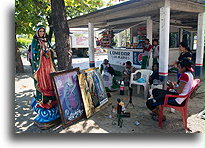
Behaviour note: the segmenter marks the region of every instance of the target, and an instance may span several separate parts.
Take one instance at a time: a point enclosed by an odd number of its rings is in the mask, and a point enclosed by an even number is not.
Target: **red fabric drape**
[[[48,50],[46,54],[45,51],[41,50],[40,57],[40,64],[38,69],[35,73],[34,76],[36,79],[38,83],[37,83],[36,87],[41,93],[42,91],[43,96],[53,96],[55,95],[54,92],[51,81],[49,73],[50,74],[51,72],[55,72],[55,70],[52,62],[50,50],[49,52]]]

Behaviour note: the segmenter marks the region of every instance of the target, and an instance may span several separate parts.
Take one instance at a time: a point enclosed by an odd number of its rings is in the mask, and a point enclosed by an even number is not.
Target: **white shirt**
[[[104,83],[104,86],[110,88],[113,84],[113,80],[112,82],[113,76],[111,74],[106,71],[103,71],[102,75]]]
[[[182,92],[183,93],[178,94],[181,95],[179,96],[186,95],[191,91],[193,84],[194,78],[191,72],[186,72],[180,76],[179,81],[182,81],[186,83],[184,88]],[[180,104],[187,98],[176,98],[176,102],[179,104]]]
[[[154,45],[152,49],[153,49],[154,56],[153,54],[154,59],[155,58],[159,56],[159,45],[155,46]]]

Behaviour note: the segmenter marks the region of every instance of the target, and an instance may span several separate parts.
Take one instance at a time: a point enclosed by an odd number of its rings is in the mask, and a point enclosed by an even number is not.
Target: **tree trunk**
[[[15,52],[16,66],[16,73],[23,73],[24,71],[23,63],[22,62],[21,57],[21,53],[17,45],[16,34],[15,36],[15,49],[16,47]]]
[[[49,25],[49,29],[48,40],[51,41],[54,30],[53,27],[53,22],[52,15],[46,17],[47,19],[47,21]]]
[[[56,51],[58,63],[58,70],[72,69],[72,51],[70,47],[69,36],[69,29],[66,17],[65,10],[65,5],[64,0],[51,0],[51,6],[53,18],[53,23],[56,46]]]
[[[54,30],[52,26],[50,26],[49,29],[48,40],[51,42],[52,37]]]

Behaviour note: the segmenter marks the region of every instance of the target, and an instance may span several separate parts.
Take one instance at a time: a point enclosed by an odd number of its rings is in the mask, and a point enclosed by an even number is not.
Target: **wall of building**
[[[175,62],[174,61],[178,60],[179,54],[180,54],[179,49],[180,48],[170,48],[169,51],[169,65],[171,65]]]

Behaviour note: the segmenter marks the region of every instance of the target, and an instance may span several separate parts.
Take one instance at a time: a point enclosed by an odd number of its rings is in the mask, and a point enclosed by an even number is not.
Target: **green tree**
[[[51,40],[54,28],[53,27],[53,17],[51,11],[51,1],[49,0],[16,0],[15,7],[16,7],[15,12],[15,19],[16,35],[25,34],[29,35],[30,34],[34,34],[35,26],[40,23],[47,26],[48,24],[49,28],[48,39]],[[103,0],[64,0],[65,6],[66,19],[72,18],[88,13],[92,12],[103,6],[104,4]],[[16,62],[16,72],[23,72],[23,65],[21,61],[20,52],[17,46],[16,47]],[[61,60],[57,62],[61,65]],[[60,37],[59,36],[55,36],[55,39]],[[57,56],[64,55],[62,54],[58,54]]]
[[[65,0],[65,7],[66,13],[68,18],[74,18],[78,16],[82,15],[95,11],[103,6],[104,6],[105,2],[102,0]]]
[[[15,38],[16,39],[16,35],[27,34],[33,34],[34,32],[34,27],[40,22],[42,22],[43,24],[47,24],[44,18],[45,11],[46,13],[45,6],[46,6],[44,1],[36,0],[16,0],[15,5]],[[15,40],[16,44],[15,50],[16,54],[16,73],[19,73],[24,72],[23,64],[21,58],[21,53],[17,45],[17,40],[16,40]]]
[[[47,14],[47,8],[49,3],[44,0],[16,0],[15,5],[15,16],[16,30],[16,34],[33,34],[34,32],[34,27],[40,22],[45,25],[46,25],[46,21],[45,17]]]

